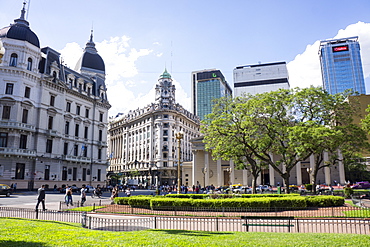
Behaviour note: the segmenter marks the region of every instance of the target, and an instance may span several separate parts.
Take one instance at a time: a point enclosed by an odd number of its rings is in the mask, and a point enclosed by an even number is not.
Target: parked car
[[[72,189],[72,192],[80,192],[80,188],[76,187],[78,186],[73,185],[69,187]],[[66,187],[65,187],[61,189],[60,192],[61,193],[65,193],[66,191]]]
[[[253,192],[251,191],[253,190],[249,187],[245,186],[236,186],[238,187],[233,187],[232,190],[233,193],[240,194],[245,194]]]
[[[0,195],[5,195],[7,197],[11,197],[9,196],[13,193],[13,189],[9,186],[5,184],[0,184]]]
[[[352,186],[352,189],[369,189],[370,187],[370,183],[368,181],[364,181],[362,182],[358,182]]]
[[[90,193],[91,191],[91,193],[96,189],[94,187],[90,185],[86,185],[85,189],[86,187],[86,193]]]
[[[267,185],[259,185],[258,187],[257,185],[256,191],[259,192],[272,191],[272,187]]]

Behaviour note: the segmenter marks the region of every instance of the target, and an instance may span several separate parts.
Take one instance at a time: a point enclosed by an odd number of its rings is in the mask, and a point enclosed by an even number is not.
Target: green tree
[[[214,104],[212,113],[206,116],[200,131],[205,134],[204,141],[207,149],[211,150],[213,158],[226,160],[233,159],[237,169],[246,169],[250,171],[253,177],[252,184],[253,193],[256,193],[256,179],[260,173],[262,164],[256,158],[255,151],[258,147],[257,136],[253,136],[256,134],[249,120],[248,103],[249,99],[253,96],[248,95],[245,97],[233,98],[227,97],[216,100]]]
[[[212,150],[212,154],[219,158],[231,158],[239,164],[246,160],[253,173],[254,170],[256,176],[261,167],[255,164],[270,165],[284,180],[285,186],[289,185],[290,173],[297,163],[306,160],[311,154],[328,152],[333,153],[347,144],[346,134],[354,128],[348,125],[352,120],[353,109],[346,100],[347,94],[331,95],[317,86],[303,89],[280,90],[252,96],[248,95],[244,98],[221,100],[215,106],[213,111],[203,123],[202,131],[205,135],[204,140],[208,149]],[[313,174],[316,178],[318,170],[324,167],[317,166]],[[279,159],[274,159],[272,154],[276,155]],[[318,161],[320,157],[316,157]]]

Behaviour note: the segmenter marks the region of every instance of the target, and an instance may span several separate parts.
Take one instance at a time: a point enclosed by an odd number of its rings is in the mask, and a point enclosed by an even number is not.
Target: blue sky
[[[320,1],[232,0],[228,1],[212,0],[171,0],[133,0],[129,1],[109,0],[104,1],[90,0],[62,0],[28,0],[29,4],[28,20],[33,31],[38,35],[42,47],[49,46],[62,53],[64,62],[73,69],[89,37],[91,28],[94,30],[94,40],[99,53],[106,63],[108,98],[112,106],[111,115],[142,107],[154,100],[154,87],[159,76],[166,66],[175,81],[177,102],[190,110],[190,75],[192,71],[213,68],[221,70],[232,87],[232,71],[237,66],[242,65],[283,61],[287,61],[291,86],[305,87],[311,85],[321,85],[318,51],[318,40],[347,37],[359,35],[365,76],[369,84],[370,64],[370,0],[341,1]],[[0,17],[0,27],[7,26],[20,16],[23,0],[1,0]]]

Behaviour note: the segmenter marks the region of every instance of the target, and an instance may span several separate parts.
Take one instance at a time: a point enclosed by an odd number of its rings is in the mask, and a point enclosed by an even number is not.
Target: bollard
[[[95,203],[93,203],[93,207],[92,211],[95,212]]]
[[[39,213],[38,209],[36,209],[36,219],[38,219],[38,213]]]

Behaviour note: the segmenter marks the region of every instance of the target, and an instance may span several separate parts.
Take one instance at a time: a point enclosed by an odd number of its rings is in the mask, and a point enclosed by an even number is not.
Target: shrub
[[[132,197],[127,197],[129,198],[128,202],[131,207],[145,208],[149,208],[150,206],[150,201],[155,197],[149,196],[134,196]]]
[[[120,205],[129,205],[128,200],[131,198],[129,197],[118,197],[114,198],[114,203]]]
[[[313,185],[311,184],[305,184],[305,186],[306,190],[311,191],[312,191],[313,187]]]
[[[273,208],[292,208],[290,207],[297,208],[304,208],[307,206],[306,201],[303,197],[299,197],[294,196],[290,197],[283,197],[269,198],[270,202],[270,207]]]
[[[345,187],[344,189],[344,193],[346,198],[351,198],[351,196],[353,193],[353,189],[349,187]]]
[[[325,207],[336,206],[340,206],[344,205],[344,199],[343,197],[333,196],[306,196],[305,199],[306,199],[307,207]]]

